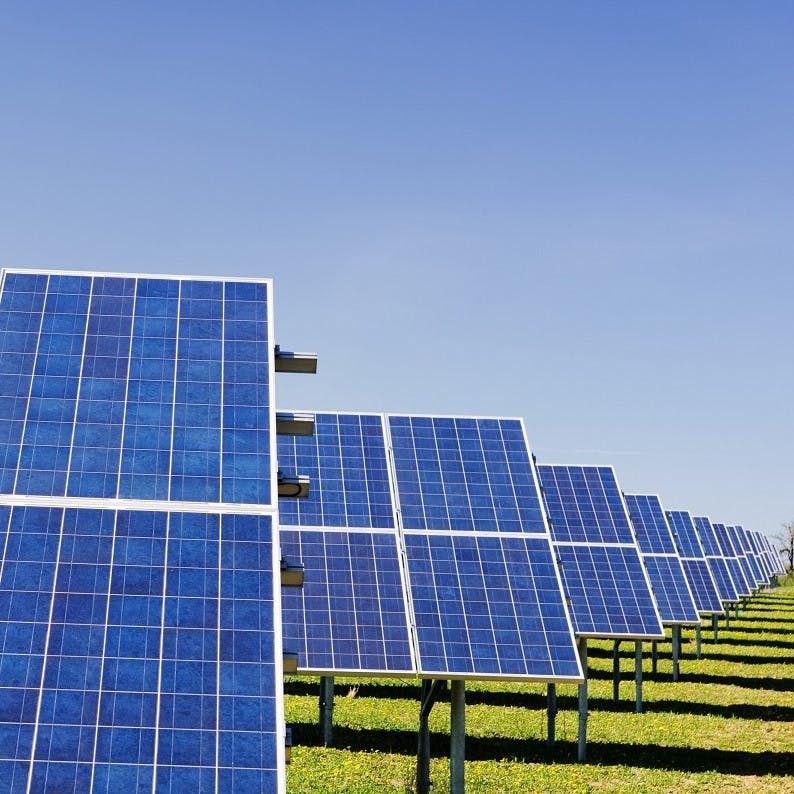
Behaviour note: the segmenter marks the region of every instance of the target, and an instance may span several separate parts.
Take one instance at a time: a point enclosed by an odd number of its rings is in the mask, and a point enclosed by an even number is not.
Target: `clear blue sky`
[[[613,463],[625,492],[657,492],[666,506],[773,533],[794,515],[794,6],[789,2],[581,2],[3,3],[0,12],[0,265],[127,271],[271,276],[275,279],[278,341],[286,347],[320,353],[318,377],[279,377],[279,407],[524,416],[534,450],[542,462]]]

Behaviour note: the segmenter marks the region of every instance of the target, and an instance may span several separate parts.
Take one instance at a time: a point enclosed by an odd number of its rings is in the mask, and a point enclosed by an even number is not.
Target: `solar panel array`
[[[658,609],[663,623],[678,624],[696,624],[700,622],[699,614],[659,498],[654,495],[625,495],[626,504],[634,529],[638,546],[644,560]]]
[[[279,464],[314,476],[309,498],[297,506],[281,499],[284,550],[304,561],[305,577],[302,593],[284,594],[284,642],[298,642],[300,671],[375,674],[417,674],[427,677],[519,678],[538,680],[577,680],[582,675],[538,493],[533,466],[520,420],[422,416],[321,413],[315,414],[315,438],[279,438]],[[309,564],[304,553],[308,538],[317,545]],[[319,543],[334,541],[333,562]],[[379,550],[373,555],[368,550],[375,541]]]
[[[675,539],[681,560],[699,614],[722,614],[724,610],[717,587],[690,513],[686,511],[674,510],[666,514]]]
[[[741,561],[743,561],[743,569],[748,582],[754,591],[763,581],[762,576],[754,555],[749,546],[744,528],[739,525],[725,527],[730,534],[734,546]]]
[[[272,469],[268,282],[4,271],[0,299],[0,560],[0,784],[6,790],[104,791],[166,789],[276,790],[283,785],[283,706],[281,694],[281,645],[274,547],[275,487]]]
[[[633,535],[628,515],[613,469],[609,467],[539,465],[537,469],[550,523],[552,540],[561,565],[564,588],[569,599],[575,634],[586,637],[658,639],[664,636],[661,620],[652,594],[649,580]]]

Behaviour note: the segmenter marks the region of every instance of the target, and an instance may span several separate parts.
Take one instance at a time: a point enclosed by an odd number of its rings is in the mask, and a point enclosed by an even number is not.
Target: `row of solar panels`
[[[0,296],[0,789],[9,791],[284,790],[283,633],[307,671],[414,672],[426,676],[579,680],[573,633],[660,637],[663,607],[652,566],[643,567],[611,469],[534,467],[520,420],[318,415],[314,436],[276,441],[273,377],[287,360],[273,344],[271,280],[233,279],[3,270]],[[725,583],[739,579],[743,564],[719,531],[712,543],[699,526],[708,564],[725,559]],[[305,563],[306,585],[301,593],[285,589],[279,606],[279,551]],[[310,476],[310,497],[304,501],[280,500],[276,460],[282,470]],[[723,602],[739,596],[734,589],[719,594]],[[293,356],[290,369],[310,368]]]
[[[701,614],[715,614],[768,581],[778,567],[764,536],[675,511],[666,515],[657,496],[623,496],[611,467],[535,465],[520,419],[317,413],[312,437],[279,437],[278,459],[281,470],[309,475],[311,485],[307,499],[280,501],[281,553],[305,565],[304,589],[282,593],[284,645],[297,651],[301,673],[418,675],[439,678],[501,678],[564,681],[582,677],[573,636],[661,640],[664,624],[699,624]]]

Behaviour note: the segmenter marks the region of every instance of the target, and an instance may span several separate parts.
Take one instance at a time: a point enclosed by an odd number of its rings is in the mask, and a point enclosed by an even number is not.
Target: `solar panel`
[[[748,531],[747,535],[755,552],[758,563],[761,569],[765,584],[769,582],[774,573],[773,568],[766,549],[761,537],[761,533],[754,531]]]
[[[752,595],[752,589],[745,575],[744,570],[734,549],[728,532],[724,524],[714,523],[712,525],[715,537],[725,560],[732,579],[736,588],[737,594],[741,597],[748,597]]]
[[[422,674],[435,676],[475,674],[479,677],[530,677],[543,679],[576,678],[579,674],[574,654],[570,628],[547,538],[496,534],[436,534],[411,532],[405,534],[405,541]]]
[[[659,498],[654,495],[625,495],[626,505],[634,528],[638,546],[647,570],[656,603],[663,623],[698,624],[700,619],[690,588]]]
[[[388,415],[388,431],[392,446],[396,489],[416,631],[418,664],[422,675],[574,680],[582,675],[547,529],[532,461],[521,420],[515,419]]]
[[[543,534],[547,532],[526,440],[520,420],[389,415],[388,424],[400,501],[401,520],[403,529],[473,531],[534,532]]]
[[[707,561],[719,593],[720,599],[723,603],[735,603],[739,598],[736,587],[727,562],[723,556],[711,522],[707,516],[695,516],[693,520],[697,529],[699,538],[704,549]]]
[[[282,622],[285,640],[290,648],[298,650],[299,671],[317,674],[352,674],[366,672],[409,675],[415,672],[407,613],[405,590],[401,575],[396,532],[337,531],[281,528],[282,552],[287,559],[300,560],[305,568],[303,588],[287,588],[282,595]]]
[[[101,791],[168,789],[277,790],[284,788],[282,668],[274,526],[275,507],[270,428],[269,282],[4,271],[0,291],[0,706],[0,784],[6,790]]]
[[[521,678],[537,680],[576,680],[581,671],[536,487],[534,473],[520,420],[390,416],[316,412],[314,437],[279,437],[279,464],[285,469],[311,475],[310,495],[298,504],[281,499],[282,548],[286,556],[303,561],[305,574],[302,590],[282,593],[285,643],[299,647],[299,671],[312,673]]]
[[[549,516],[552,540],[560,562],[564,589],[569,598],[575,634],[587,637],[650,639],[663,638],[664,634],[646,570],[641,560],[615,474],[612,467],[539,465],[537,470]]]
[[[315,673],[347,673],[410,674],[416,671],[410,635],[406,588],[400,563],[400,545],[392,495],[383,416],[371,414],[315,413],[314,436],[278,436],[278,461],[283,470],[310,475],[311,486],[307,499],[279,499],[282,551],[287,559],[300,560],[304,566],[304,587],[286,588],[282,595],[282,618],[285,642],[298,650],[299,671]]]
[[[693,521],[689,511],[668,511],[666,515],[678,547],[682,565],[693,595],[697,609],[700,614],[718,614],[724,611],[714,578],[709,567]]]
[[[750,583],[756,587],[760,586],[764,579],[754,553],[749,543],[746,532],[742,526],[738,525],[732,527],[734,544],[737,549],[743,556],[747,563],[747,572],[750,578]]]

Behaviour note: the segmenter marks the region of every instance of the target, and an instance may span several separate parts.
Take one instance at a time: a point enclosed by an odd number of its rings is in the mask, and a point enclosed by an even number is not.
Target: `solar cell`
[[[714,579],[722,603],[733,603],[738,601],[739,596],[727,562],[723,556],[711,522],[707,516],[695,516],[693,520],[697,529],[699,538],[704,549],[709,567]]]
[[[548,507],[552,539],[561,567],[564,590],[569,598],[575,633],[581,636],[645,639],[660,639],[664,634],[646,570],[641,560],[614,471],[610,467],[541,465],[537,468],[544,499]]]
[[[0,785],[4,790],[101,791],[168,789],[284,790],[282,670],[277,543],[273,536],[275,480],[271,468],[269,282],[6,270],[0,286],[0,748]]]
[[[678,623],[686,624],[699,623],[700,618],[690,588],[659,498],[654,495],[625,495],[626,505],[634,528],[638,546],[645,564],[655,600],[663,623]]]

